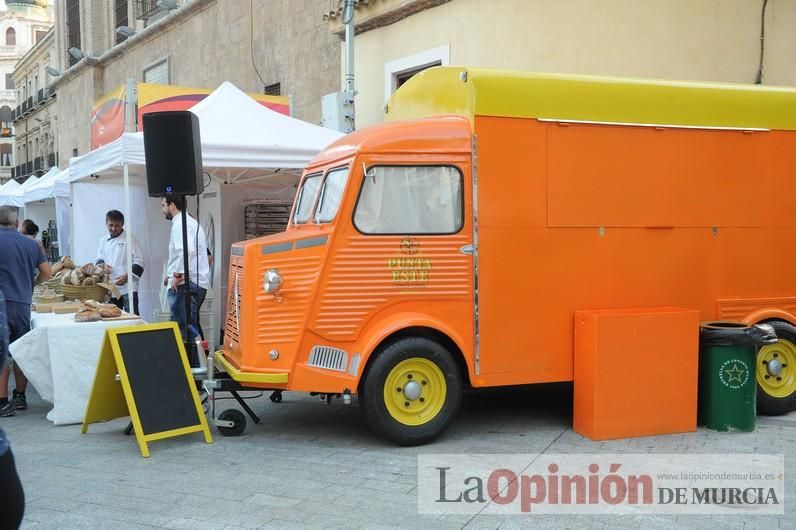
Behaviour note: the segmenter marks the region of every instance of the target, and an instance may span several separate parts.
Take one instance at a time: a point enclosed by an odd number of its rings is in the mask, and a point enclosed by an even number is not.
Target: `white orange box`
[[[576,311],[575,316],[574,398],[573,431],[593,440],[603,440],[696,431],[697,418],[698,358],[700,313],[695,310],[673,307],[644,308]]]

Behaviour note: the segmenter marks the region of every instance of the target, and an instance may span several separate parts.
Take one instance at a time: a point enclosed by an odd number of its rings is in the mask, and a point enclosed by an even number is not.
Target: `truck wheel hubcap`
[[[432,421],[439,413],[445,403],[447,392],[447,384],[443,373],[437,364],[425,358],[415,357],[400,362],[389,371],[384,384],[384,402],[388,413],[396,421],[407,426],[418,426]]]
[[[777,398],[785,398],[796,392],[796,345],[788,340],[780,339],[777,343],[763,346],[758,353],[756,376],[759,386],[767,395]]]

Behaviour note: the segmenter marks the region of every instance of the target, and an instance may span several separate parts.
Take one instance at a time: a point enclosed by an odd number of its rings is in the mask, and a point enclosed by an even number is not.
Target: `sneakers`
[[[27,409],[27,404],[26,397],[24,392],[19,393],[15,389],[13,392],[13,399],[15,406],[15,410],[23,410]]]
[[[14,416],[16,412],[16,406],[14,400],[8,400],[0,406],[0,417],[7,417]]]

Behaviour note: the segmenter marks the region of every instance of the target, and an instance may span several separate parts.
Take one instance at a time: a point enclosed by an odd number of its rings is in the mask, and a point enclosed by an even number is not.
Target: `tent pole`
[[[128,307],[130,313],[137,313],[141,310],[135,306],[134,302],[136,292],[134,286],[132,269],[133,265],[132,257],[133,237],[131,231],[133,219],[133,213],[131,207],[131,194],[129,176],[129,165],[125,162],[123,166],[124,185],[125,193],[125,212],[127,216],[126,251]],[[125,132],[131,132],[135,131],[135,80],[129,78],[126,83],[125,92]]]

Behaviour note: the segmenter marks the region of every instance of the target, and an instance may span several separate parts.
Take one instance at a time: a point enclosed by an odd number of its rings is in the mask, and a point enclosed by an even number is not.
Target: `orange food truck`
[[[796,216],[793,194],[796,175],[796,88],[695,83],[539,74],[440,66],[420,73],[400,88],[386,105],[387,122],[347,135],[316,156],[304,172],[286,232],[232,245],[225,346],[215,356],[233,379],[246,386],[357,397],[367,422],[376,432],[400,444],[426,443],[444,430],[456,415],[463,389],[573,380],[573,316],[576,310],[676,306],[698,310],[702,319],[773,323],[781,342],[761,348],[757,365],[758,405],[763,412],[782,413],[796,407]]]

